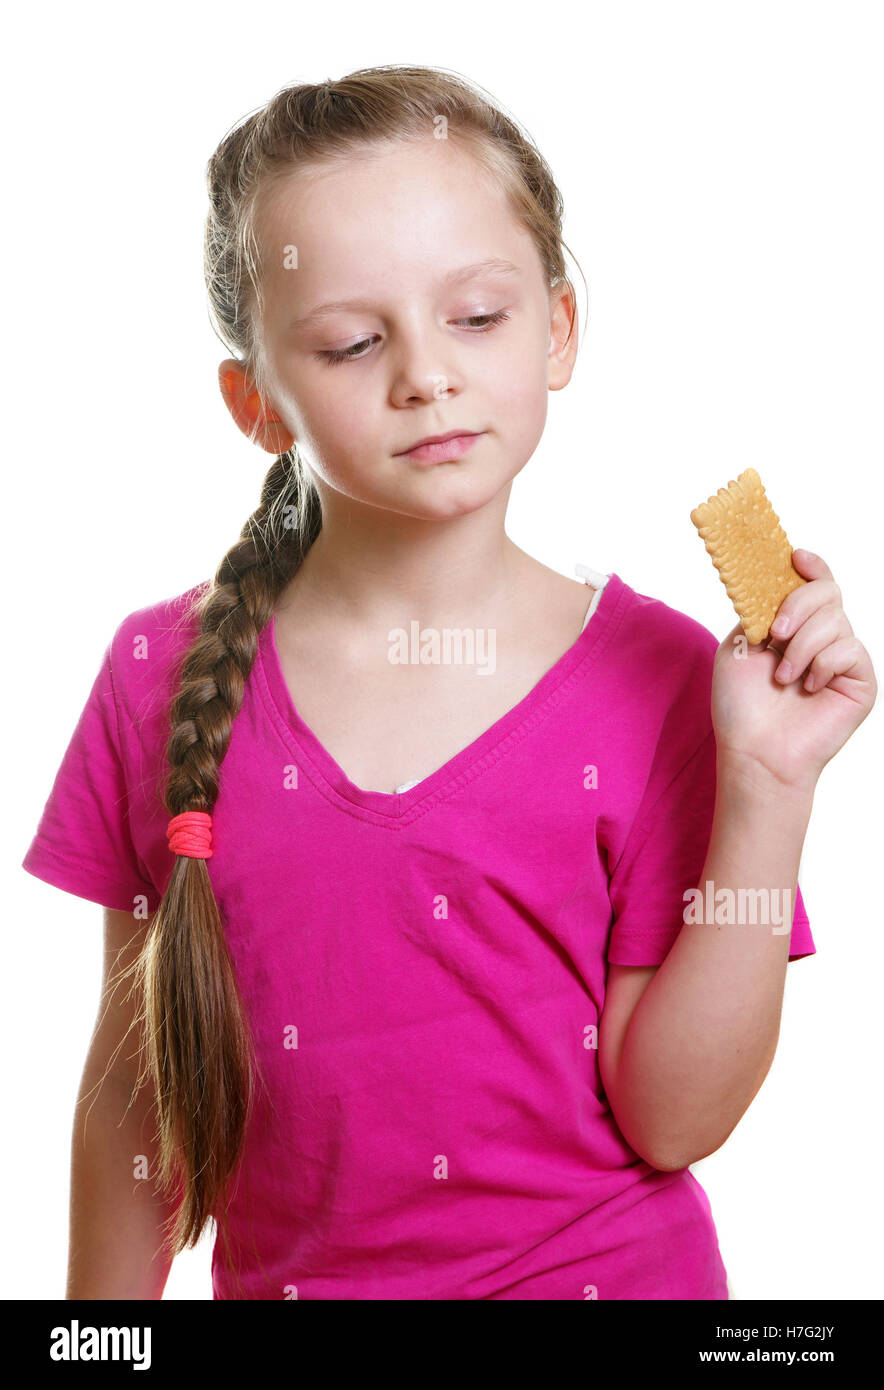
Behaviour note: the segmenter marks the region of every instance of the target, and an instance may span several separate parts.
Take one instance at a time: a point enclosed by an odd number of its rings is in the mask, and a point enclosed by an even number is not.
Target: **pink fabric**
[[[403,794],[356,788],[299,717],[282,676],[272,622],[265,628],[221,771],[209,870],[264,1074],[229,1215],[242,1291],[215,1243],[212,1292],[217,1299],[586,1299],[711,1299],[727,1299],[726,1279],[707,1196],[689,1169],[661,1173],[639,1158],[620,1133],[603,1090],[592,1034],[605,1002],[606,963],[661,964],[681,928],[684,890],[698,885],[708,843],[715,790],[715,746],[709,711],[715,635],[689,617],[633,589],[612,573],[587,628],[525,698],[453,759]],[[183,607],[194,590],[125,617],[109,645],[22,867],[43,880],[106,907],[130,911],[156,908],[173,867],[157,783],[163,776],[174,663],[195,630]],[[791,934],[790,961],[815,951],[799,889]]]

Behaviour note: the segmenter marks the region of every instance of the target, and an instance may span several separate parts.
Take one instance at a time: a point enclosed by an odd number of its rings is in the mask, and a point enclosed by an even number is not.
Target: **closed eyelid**
[[[373,334],[366,334],[341,348],[328,348],[316,351],[312,354],[327,365],[333,365],[348,361],[355,362],[370,355],[370,350],[356,353],[353,349],[362,347],[379,335]],[[511,318],[511,309],[506,307],[496,310],[480,310],[464,315],[460,315],[452,321],[457,324],[466,324],[472,319],[484,319],[489,321],[485,325],[465,330],[469,336],[476,337],[483,336]]]
[[[511,307],[506,304],[496,308],[471,307],[462,311],[458,310],[451,313],[449,321],[455,323],[465,322],[473,318],[492,317]],[[347,334],[342,337],[352,338],[354,334]],[[367,331],[363,336],[372,336]]]

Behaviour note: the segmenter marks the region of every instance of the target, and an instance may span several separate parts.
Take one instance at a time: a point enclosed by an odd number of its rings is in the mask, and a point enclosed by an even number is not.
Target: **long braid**
[[[167,1196],[178,1190],[184,1197],[172,1221],[172,1254],[196,1243],[209,1216],[224,1212],[226,1185],[240,1158],[253,1098],[254,1046],[205,860],[179,855],[162,902],[153,920],[136,970],[143,1013],[138,1021],[145,1040],[143,1069],[136,1089],[150,1081],[156,1094],[160,1184]],[[283,587],[296,571],[322,525],[318,495],[285,454],[268,471],[259,506],[219,566],[212,585],[198,601],[200,632],[181,664],[178,693],[171,706],[164,802],[171,816],[190,810],[212,811],[219,793],[219,774],[263,630]],[[283,524],[294,510],[297,526]],[[194,1122],[201,1113],[209,1122]]]

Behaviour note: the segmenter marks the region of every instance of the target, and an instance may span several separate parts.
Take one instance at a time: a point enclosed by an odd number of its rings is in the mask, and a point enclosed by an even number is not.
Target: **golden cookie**
[[[791,546],[767,497],[759,475],[754,468],[749,468],[691,512],[691,519],[703,540],[738,615],[749,643],[754,646],[766,640],[778,609],[787,595],[806,581],[793,567]]]

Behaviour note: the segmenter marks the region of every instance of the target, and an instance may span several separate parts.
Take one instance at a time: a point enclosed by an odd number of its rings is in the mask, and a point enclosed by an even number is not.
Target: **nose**
[[[459,375],[448,354],[440,347],[438,337],[430,334],[419,337],[415,335],[402,339],[395,353],[395,367],[391,395],[394,403],[399,406],[445,399],[460,389]]]

